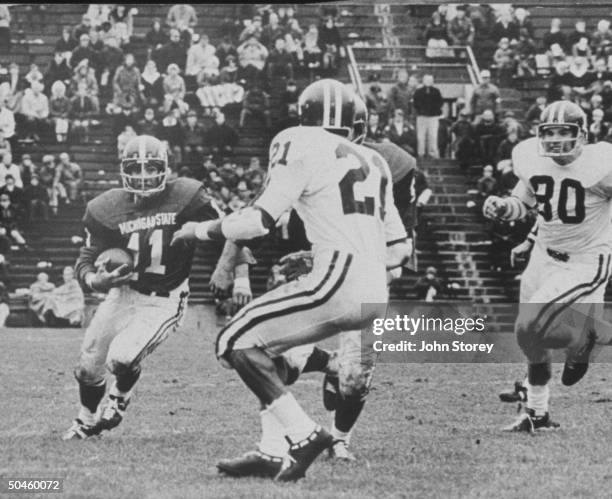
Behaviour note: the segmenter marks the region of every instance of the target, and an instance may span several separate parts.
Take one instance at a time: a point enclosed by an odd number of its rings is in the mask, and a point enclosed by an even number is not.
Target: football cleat
[[[96,426],[100,431],[105,430],[111,430],[120,424],[123,418],[126,409],[130,400],[126,400],[122,397],[118,397],[113,395],[109,395],[109,400],[102,413],[102,415]]]
[[[323,382],[323,404],[326,410],[331,411],[336,410],[338,404],[339,390],[339,379],[336,375],[325,374]]]
[[[591,330],[587,335],[586,342],[576,351],[568,355],[563,370],[561,380],[564,386],[572,386],[582,379],[588,370],[590,356],[595,345],[596,333]]]
[[[559,428],[560,424],[552,421],[548,412],[547,412],[542,416],[535,416],[535,412],[531,409],[526,409],[516,420],[515,422],[510,425],[503,428],[502,431],[511,432],[525,432],[533,434],[538,430],[553,430]]]
[[[323,451],[331,446],[333,439],[331,435],[325,430],[318,426],[307,438],[299,442],[290,444],[289,455],[292,461],[286,460],[285,465],[275,479],[283,482],[296,481],[304,477],[307,469],[312,463]]]
[[[514,403],[515,402],[521,402],[523,403],[527,401],[527,390],[520,380],[514,383],[514,390],[509,392],[504,392],[499,394],[499,397],[502,402]]]
[[[97,435],[101,432],[98,429],[95,425],[88,425],[84,424],[82,420],[77,418],[73,422],[72,426],[65,432],[61,439],[65,441],[72,440],[83,440],[89,437]]]
[[[273,478],[277,476],[283,467],[284,458],[270,455],[257,450],[246,453],[239,457],[232,459],[225,459],[218,462],[216,466],[220,472],[233,477],[245,477],[249,476],[256,477],[264,477]]]
[[[333,441],[332,446],[328,449],[329,458],[334,459],[351,462],[358,460],[348,449],[348,445],[345,440],[338,439]]]

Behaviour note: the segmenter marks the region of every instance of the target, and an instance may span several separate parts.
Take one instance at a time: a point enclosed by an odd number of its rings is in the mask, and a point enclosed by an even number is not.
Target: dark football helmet
[[[301,125],[306,126],[322,127],[326,130],[352,140],[356,109],[356,95],[354,91],[337,80],[329,79],[323,79],[315,82],[306,87],[301,94],[298,101],[298,112]]]
[[[123,152],[120,167],[120,173],[124,189],[129,192],[146,196],[164,190],[169,172],[168,167],[168,159],[165,145],[158,139],[152,136],[142,135],[132,139],[127,143]]]
[[[586,115],[580,106],[570,101],[556,101],[547,106],[541,114],[541,122],[537,128],[538,147],[540,155],[569,161],[575,160],[580,154],[583,146],[587,141],[588,133]]]

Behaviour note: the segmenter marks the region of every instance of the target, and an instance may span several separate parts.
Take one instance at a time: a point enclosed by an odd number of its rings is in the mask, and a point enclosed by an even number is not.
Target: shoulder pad
[[[128,209],[128,205],[130,202],[130,194],[120,188],[113,188],[97,196],[88,202],[85,218],[86,223],[88,216],[94,219],[103,225],[110,228],[113,224],[114,215],[119,214]]]

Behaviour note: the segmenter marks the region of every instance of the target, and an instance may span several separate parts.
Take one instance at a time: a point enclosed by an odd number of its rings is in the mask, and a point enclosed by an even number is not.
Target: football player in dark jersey
[[[134,386],[140,374],[142,360],[181,324],[187,304],[189,274],[196,244],[188,242],[170,246],[172,234],[186,222],[216,219],[220,215],[200,182],[183,177],[169,182],[167,154],[162,142],[151,136],[142,135],[133,139],[126,145],[121,162],[120,171],[123,187],[109,190],[88,202],[84,220],[87,239],[76,263],[77,277],[84,290],[108,294],[98,308],[85,334],[75,375],[79,385],[81,407],[77,418],[64,436],[64,440],[85,438],[113,428],[121,422]],[[108,248],[121,248],[131,252],[134,262],[133,271],[125,264],[112,271],[106,270],[107,262],[95,263],[99,254]],[[105,394],[105,374],[107,368],[116,378],[109,391],[108,402],[100,412],[100,403]]]

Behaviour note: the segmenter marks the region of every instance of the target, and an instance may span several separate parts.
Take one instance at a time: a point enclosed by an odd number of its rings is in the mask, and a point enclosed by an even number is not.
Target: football
[[[107,270],[110,272],[125,264],[128,266],[128,271],[134,271],[134,259],[131,253],[127,250],[119,248],[111,248],[102,252],[97,258],[95,263],[96,267],[104,260],[108,259]]]

